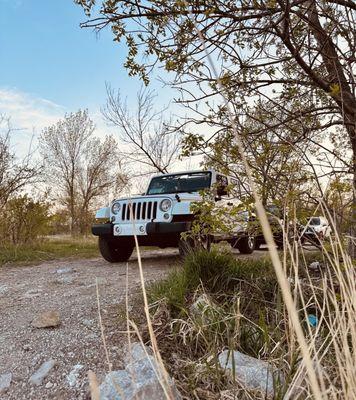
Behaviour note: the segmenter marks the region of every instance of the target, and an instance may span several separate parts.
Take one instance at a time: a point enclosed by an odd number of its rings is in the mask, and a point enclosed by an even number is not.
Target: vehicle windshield
[[[211,172],[197,172],[195,173],[191,173],[171,175],[165,175],[153,178],[150,183],[147,193],[147,195],[162,194],[176,193],[191,192],[197,192],[209,188],[211,183]]]
[[[314,226],[319,225],[321,224],[320,219],[321,218],[316,217],[312,217],[309,223],[309,225],[310,225]]]

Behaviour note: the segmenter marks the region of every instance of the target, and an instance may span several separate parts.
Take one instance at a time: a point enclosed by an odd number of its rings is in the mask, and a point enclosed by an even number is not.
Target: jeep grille
[[[134,201],[129,203],[124,203],[122,208],[121,217],[122,221],[128,220],[132,220],[132,216],[135,220],[149,220],[156,219],[157,215],[157,211],[158,201]],[[132,207],[132,212],[131,210]]]

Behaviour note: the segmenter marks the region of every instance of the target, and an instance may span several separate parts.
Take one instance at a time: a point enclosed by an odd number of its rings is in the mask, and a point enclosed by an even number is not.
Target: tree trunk
[[[71,188],[70,193],[70,213],[71,223],[70,227],[71,235],[74,236],[75,232],[75,205],[74,196],[74,192]]]
[[[356,258],[356,189],[356,97],[351,89],[346,75],[346,71],[341,63],[337,49],[330,36],[323,26],[321,25],[315,0],[310,0],[308,9],[309,21],[309,26],[318,44],[321,57],[327,73],[325,80],[328,86],[321,89],[330,94],[332,85],[338,89],[335,93],[330,95],[338,106],[345,125],[346,130],[351,144],[352,152],[352,164],[351,168],[353,188],[353,200],[351,214],[350,242],[349,253],[352,258]]]
[[[352,141],[353,157],[353,166],[352,164],[353,170],[352,168],[353,176],[353,183],[352,187],[353,193],[353,198],[351,212],[351,221],[350,234],[351,238],[349,248],[349,253],[352,259],[356,259],[356,128],[354,131],[354,136]]]

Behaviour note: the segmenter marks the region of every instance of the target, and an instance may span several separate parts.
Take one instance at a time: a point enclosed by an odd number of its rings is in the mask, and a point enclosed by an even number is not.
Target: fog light
[[[140,232],[143,233],[145,232],[145,230],[144,226],[140,226],[139,229]]]
[[[115,228],[114,228],[116,233],[119,233],[117,234],[121,233],[121,229],[120,226],[115,226]]]
[[[170,217],[171,216],[167,213],[166,213],[163,215],[164,219],[168,220]]]

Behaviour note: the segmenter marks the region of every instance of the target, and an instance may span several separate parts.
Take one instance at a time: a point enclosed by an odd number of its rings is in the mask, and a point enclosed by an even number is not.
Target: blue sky
[[[129,105],[135,108],[135,96],[141,85],[138,78],[129,77],[123,66],[126,55],[126,46],[113,42],[110,30],[101,31],[99,36],[90,29],[81,29],[79,24],[87,19],[82,9],[71,0],[0,0],[0,115],[9,116],[14,130],[12,136],[12,147],[18,157],[23,157],[30,149],[36,149],[39,135],[43,128],[53,124],[63,117],[65,113],[87,108],[97,127],[97,135],[102,137],[108,133],[116,135],[116,131],[106,125],[99,110],[106,102],[106,83],[110,83],[115,88],[120,90],[123,97],[127,96]],[[162,83],[151,76],[150,88],[157,91],[157,110],[170,103],[175,114],[180,111],[178,107],[171,104],[175,93],[168,87],[162,87]],[[188,158],[187,165],[193,162]],[[162,72],[156,71],[157,76]]]
[[[133,95],[140,85],[139,79],[128,77],[126,70],[122,67],[126,53],[125,46],[114,43],[109,29],[101,32],[99,36],[89,29],[80,29],[79,24],[86,19],[83,10],[71,0],[0,0],[0,112],[6,112],[16,121],[16,103],[11,105],[11,94],[22,101],[18,108],[17,112],[21,112],[25,104],[32,103],[31,107],[36,107],[44,112],[48,111],[49,116],[61,115],[66,111],[75,111],[79,108],[87,108],[94,113],[98,113],[105,100],[105,83],[108,82],[121,90],[123,95]],[[152,86],[160,91],[160,101],[169,102],[171,94],[161,89],[161,85],[156,81]],[[36,125],[36,119],[31,122]],[[38,125],[42,127],[42,121]]]

